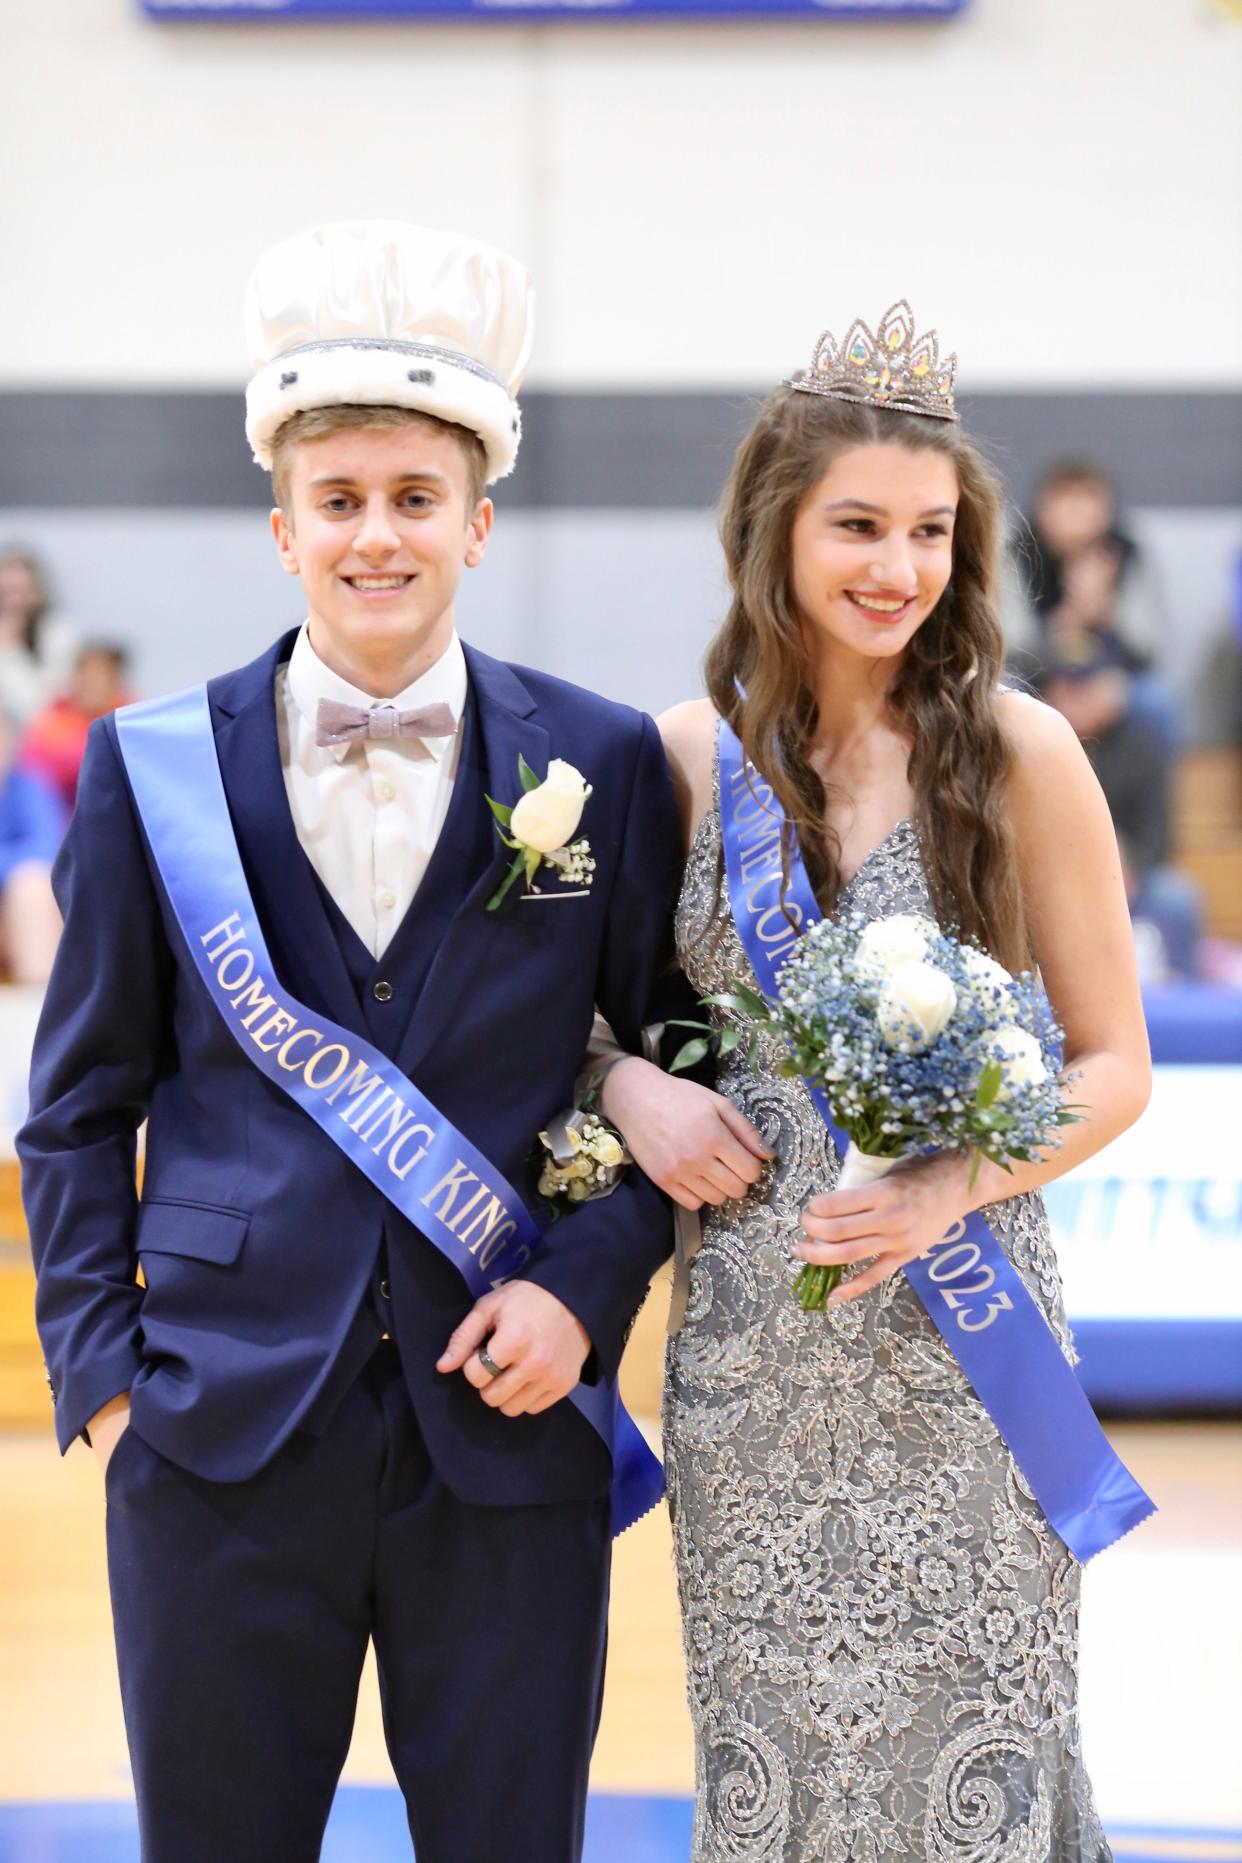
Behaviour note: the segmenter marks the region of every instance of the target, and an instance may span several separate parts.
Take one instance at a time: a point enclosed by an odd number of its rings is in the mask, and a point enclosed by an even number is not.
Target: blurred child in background
[[[57,792],[67,809],[72,809],[89,730],[92,722],[128,702],[133,695],[126,688],[127,653],[115,644],[97,643],[85,646],[77,656],[66,692],[46,706],[30,723],[21,742],[20,761],[23,768],[41,777]]]

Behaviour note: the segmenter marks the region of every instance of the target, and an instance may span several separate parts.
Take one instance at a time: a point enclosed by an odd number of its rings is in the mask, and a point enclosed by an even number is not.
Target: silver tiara
[[[955,353],[941,359],[935,330],[916,337],[913,313],[907,300],[899,300],[886,311],[875,334],[858,318],[839,347],[830,332],[825,331],[816,344],[809,369],[797,371],[784,385],[800,390],[850,402],[958,422],[954,400],[957,360]]]

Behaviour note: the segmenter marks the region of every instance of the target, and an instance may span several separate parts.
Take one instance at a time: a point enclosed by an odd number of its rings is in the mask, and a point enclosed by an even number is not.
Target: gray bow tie
[[[389,702],[365,709],[322,698],[318,705],[316,723],[316,745],[323,747],[350,743],[361,739],[384,740],[406,736],[422,738],[446,738],[455,735],[456,721],[450,706],[440,703],[401,712]]]

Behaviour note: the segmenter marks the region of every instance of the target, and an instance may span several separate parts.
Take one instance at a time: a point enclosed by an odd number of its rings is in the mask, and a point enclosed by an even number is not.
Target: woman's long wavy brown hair
[[[949,584],[908,645],[888,697],[892,718],[911,743],[908,772],[930,893],[940,921],[976,938],[1006,966],[1018,970],[1031,960],[1018,872],[1004,797],[1011,752],[994,707],[1004,648],[995,610],[1002,510],[998,479],[957,425],[782,388],[771,394],[736,456],[721,506],[720,525],[732,595],[729,611],[707,654],[706,683],[716,710],[736,731],[755,766],[772,785],[796,833],[817,898],[825,911],[834,910],[842,885],[840,842],[825,822],[826,789],[808,759],[818,720],[804,624],[792,597],[791,533],[799,509],[840,451],[879,442],[938,452],[953,462],[960,487]]]

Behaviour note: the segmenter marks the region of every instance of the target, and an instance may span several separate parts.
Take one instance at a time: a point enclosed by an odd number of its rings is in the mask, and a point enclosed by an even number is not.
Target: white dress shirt
[[[377,959],[384,952],[412,902],[433,853],[449,807],[456,771],[468,685],[465,657],[456,632],[440,659],[422,676],[390,700],[379,701],[332,672],[316,655],[304,624],[287,664],[278,670],[276,688],[278,732],[288,800],[298,838],[319,877],[352,927]],[[423,740],[410,736],[319,747],[316,743],[316,715],[321,698],[369,710],[383,702],[403,711],[435,703],[447,704],[457,722],[454,736]]]

